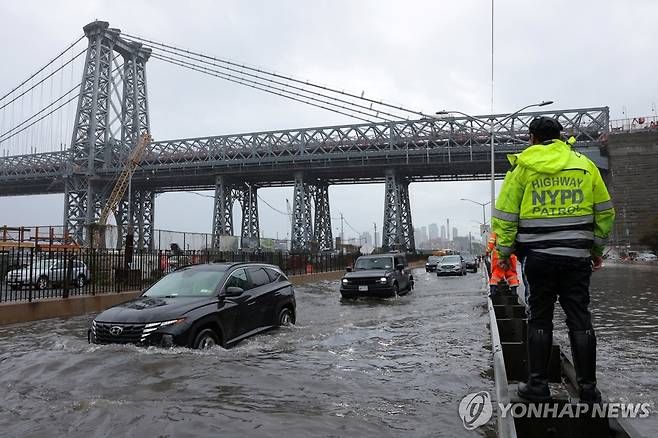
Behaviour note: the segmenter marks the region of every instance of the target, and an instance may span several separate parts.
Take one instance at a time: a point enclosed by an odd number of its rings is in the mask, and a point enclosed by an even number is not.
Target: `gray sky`
[[[490,3],[483,0],[443,1],[142,1],[120,2],[84,1],[1,2],[0,53],[4,61],[0,74],[0,93],[12,88],[82,34],[82,26],[95,19],[104,20],[124,32],[239,61],[340,88],[431,113],[437,110],[454,109],[474,114],[490,112]],[[609,106],[612,118],[621,118],[623,108],[630,117],[652,115],[652,103],[658,102],[658,26],[658,1],[496,1],[495,22],[495,112],[509,112],[534,101],[555,100],[552,109]],[[354,122],[346,117],[151,60],[147,65],[151,126],[155,139],[169,139]],[[411,200],[415,227],[443,222],[449,217],[462,235],[475,230],[482,208],[458,199],[488,200],[489,186],[487,182],[412,183]],[[336,186],[329,189],[333,217],[342,212],[355,229],[372,231],[374,220],[380,230],[383,213],[383,185]],[[212,199],[185,193],[159,194],[156,203],[156,228],[210,232],[212,220]],[[0,198],[0,225],[62,224],[63,195]],[[260,203],[261,229],[265,238],[289,234],[288,218]],[[278,209],[285,210],[285,198],[292,198],[292,188],[262,189],[259,194]],[[346,237],[356,234],[346,225]],[[334,232],[340,221],[334,221]]]

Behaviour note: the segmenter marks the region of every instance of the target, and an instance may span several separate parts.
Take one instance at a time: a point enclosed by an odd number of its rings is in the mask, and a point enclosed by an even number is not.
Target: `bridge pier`
[[[314,240],[317,242],[319,251],[333,249],[333,241],[331,225],[331,218],[328,191],[329,185],[324,182],[318,182],[314,188],[314,197],[313,195],[315,212],[314,231]]]
[[[311,201],[313,190],[311,186],[304,180],[304,174],[298,171],[294,176],[294,188],[292,214],[291,247],[291,251],[302,252],[309,251],[311,247],[311,240],[313,235],[311,209]]]
[[[385,189],[383,230],[382,241],[382,246],[384,250],[415,251],[415,244],[412,221],[408,187],[411,179],[396,175],[394,171],[390,170],[386,172]]]
[[[333,240],[331,226],[331,218],[328,191],[328,183],[321,181],[308,181],[303,174],[298,172],[294,176],[294,187],[291,236],[291,249],[298,252],[304,252],[314,250],[333,250]],[[311,203],[313,203],[314,213],[313,218]]]
[[[235,201],[240,202],[242,214],[241,229],[241,237],[246,238],[256,239],[259,246],[259,221],[257,199],[257,186],[244,183],[240,184],[230,181],[221,175],[216,177],[215,182],[215,194],[213,220],[213,239],[212,244],[213,248],[219,248],[219,236],[230,236],[234,235],[233,221],[233,205]]]

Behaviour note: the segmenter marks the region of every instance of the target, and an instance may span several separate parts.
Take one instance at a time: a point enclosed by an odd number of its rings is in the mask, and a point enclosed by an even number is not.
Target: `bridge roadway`
[[[457,117],[276,131],[151,142],[133,178],[133,186],[155,192],[215,188],[217,175],[232,177],[260,187],[293,185],[295,172],[301,171],[328,184],[350,184],[384,182],[386,171],[393,169],[400,175],[415,181],[469,180],[486,179],[490,173],[490,133],[485,121],[494,121],[497,177],[501,177],[508,168],[506,154],[518,152],[527,146],[529,121],[536,115],[553,115],[565,125],[567,134],[577,136],[577,148],[594,159],[602,169],[608,168],[607,158],[601,154],[600,147],[608,128],[608,108],[587,108],[548,112],[529,112],[510,117],[504,114],[471,118]],[[77,173],[70,151],[5,157],[0,158],[0,196],[60,193],[64,191],[66,177]],[[93,178],[96,184],[106,186],[116,180],[128,151],[113,141],[97,154],[97,165]]]

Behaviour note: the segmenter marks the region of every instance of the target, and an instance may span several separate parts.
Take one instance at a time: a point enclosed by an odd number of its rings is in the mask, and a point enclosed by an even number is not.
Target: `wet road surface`
[[[63,320],[53,320],[0,327],[0,435],[40,437],[147,436],[291,436],[296,437],[493,436],[493,425],[471,432],[465,430],[457,413],[458,402],[468,393],[485,389],[491,390],[489,338],[483,294],[483,280],[480,273],[460,277],[440,278],[416,269],[416,288],[411,294],[395,299],[340,303],[337,281],[297,287],[298,325],[254,337],[229,350],[193,351],[181,348],[167,350],[126,346],[89,346],[86,341],[87,316]]]

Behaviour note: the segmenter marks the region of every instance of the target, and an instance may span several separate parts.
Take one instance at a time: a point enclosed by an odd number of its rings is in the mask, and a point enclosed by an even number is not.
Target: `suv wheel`
[[[290,326],[294,324],[294,316],[292,311],[288,308],[283,308],[280,312],[278,318],[278,325],[281,326]]]
[[[46,276],[42,276],[37,279],[37,288],[41,290],[47,289],[48,285],[48,277]]]
[[[206,350],[210,349],[219,344],[218,338],[216,334],[212,329],[207,328],[200,331],[195,338],[192,346],[196,349]]]

